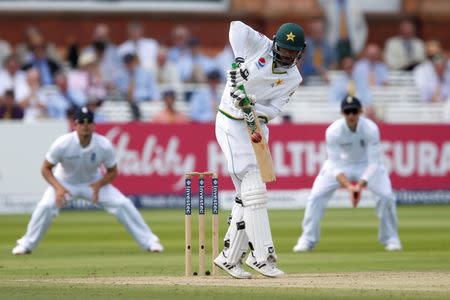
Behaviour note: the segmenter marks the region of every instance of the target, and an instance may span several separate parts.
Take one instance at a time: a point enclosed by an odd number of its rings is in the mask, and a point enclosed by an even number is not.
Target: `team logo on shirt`
[[[274,87],[282,85],[284,82],[282,79],[278,79],[273,83],[272,82],[271,86]]]
[[[259,69],[265,66],[266,62],[266,61],[264,57],[260,57],[256,63],[257,68]]]
[[[94,153],[96,152],[92,153],[90,158],[91,162],[95,162],[96,158],[96,153]]]

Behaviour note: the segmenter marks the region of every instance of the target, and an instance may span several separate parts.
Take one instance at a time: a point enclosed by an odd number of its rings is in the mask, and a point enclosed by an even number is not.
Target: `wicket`
[[[212,261],[218,254],[219,248],[219,227],[218,212],[219,208],[218,197],[218,178],[217,174],[210,172],[189,172],[185,174],[185,276],[189,276],[196,275],[192,273],[192,216],[192,193],[191,189],[192,185],[192,177],[198,176],[199,180],[199,214],[198,218],[199,262],[198,276],[209,275],[205,270],[205,198],[204,190],[205,188],[205,184],[204,177],[210,176],[212,180]],[[212,262],[212,274],[213,276],[217,274],[217,268]]]

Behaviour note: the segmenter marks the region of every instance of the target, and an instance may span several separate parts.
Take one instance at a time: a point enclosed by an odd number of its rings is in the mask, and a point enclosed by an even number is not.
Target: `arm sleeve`
[[[269,104],[264,104],[257,102],[255,104],[255,109],[258,116],[262,116],[266,117],[269,121],[280,115],[284,110],[284,108],[288,103],[293,94],[297,91],[297,87],[291,90],[284,96],[271,100]],[[302,78],[300,78],[300,83],[302,80]],[[258,101],[258,99],[255,100]]]
[[[63,150],[62,143],[59,142],[59,139],[53,142],[53,143],[50,147],[45,156],[45,159],[52,164],[55,165],[62,161]]]
[[[364,171],[362,177],[361,175],[361,180],[368,182],[375,173],[382,162],[381,151],[380,136],[379,131],[377,127],[376,127],[371,130],[367,144],[368,166]]]
[[[342,173],[342,167],[340,161],[340,152],[339,145],[337,141],[337,136],[328,129],[326,132],[326,143],[327,159],[329,162],[332,169],[333,176],[336,177],[341,173]]]
[[[283,107],[288,103],[288,99],[279,99],[281,100],[276,100],[267,105],[256,102],[255,105],[256,114],[259,116],[263,116],[270,120],[274,119],[276,117],[283,111]]]
[[[264,46],[267,39],[264,35],[254,30],[250,27],[244,23],[240,21],[232,21],[230,24],[229,34],[229,38],[230,44],[233,50],[235,57],[241,57],[245,59],[251,54],[257,50]]]

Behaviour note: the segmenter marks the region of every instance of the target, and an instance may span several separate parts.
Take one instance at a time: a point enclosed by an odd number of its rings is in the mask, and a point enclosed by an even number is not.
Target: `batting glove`
[[[239,68],[235,69],[228,70],[227,73],[227,82],[228,86],[233,87],[238,87],[242,85],[247,81],[248,81],[249,73],[248,69],[246,68],[245,64],[241,64]]]
[[[243,101],[247,96],[250,101],[250,105],[254,105],[256,101],[255,96],[253,95],[247,95],[242,91],[240,89],[236,89],[231,95],[231,96],[233,99],[233,104],[236,108],[241,109],[248,105],[244,105]]]

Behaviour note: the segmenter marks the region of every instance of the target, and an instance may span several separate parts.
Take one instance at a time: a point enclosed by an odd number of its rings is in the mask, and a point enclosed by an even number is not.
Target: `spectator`
[[[11,89],[13,90],[15,95],[17,94],[16,89],[20,82],[24,82],[26,77],[25,73],[19,69],[18,61],[15,55],[11,55],[6,58],[4,62],[4,67],[0,71],[0,96],[4,95],[5,91]]]
[[[450,95],[450,62],[441,52],[433,56],[430,60],[417,66],[414,70],[414,77],[416,85],[419,90],[422,101],[427,102],[436,102],[449,101]]]
[[[346,57],[342,59],[341,68],[343,72],[333,80],[331,81],[331,85],[329,99],[330,103],[335,106],[339,107],[341,100],[345,98],[348,95],[353,97],[357,97],[360,99],[364,99],[363,105],[365,106],[364,114],[370,119],[375,120],[375,112],[372,106],[372,96],[369,89],[368,82],[365,80],[358,80],[355,76],[353,71],[354,63],[354,59],[351,57]]]
[[[168,90],[163,93],[163,100],[165,106],[163,110],[156,114],[152,120],[152,122],[157,123],[174,124],[187,123],[191,120],[184,114],[176,110],[175,106],[176,98],[176,93],[172,90]]]
[[[191,49],[192,59],[192,68],[189,82],[196,83],[203,83],[206,79],[206,75],[214,70],[218,70],[214,60],[204,54],[202,50],[200,40],[196,37],[192,37],[189,42],[189,45]],[[220,76],[220,70],[219,73]]]
[[[197,47],[199,43],[198,39],[192,36],[186,27],[180,25],[175,28],[172,33],[172,40],[173,46],[169,49],[168,56],[169,60],[175,63],[179,72],[180,78],[182,82],[193,82],[194,77],[201,77],[202,73],[200,76],[193,76],[194,64],[193,48]]]
[[[430,60],[434,55],[442,53],[443,51],[441,44],[438,40],[429,40],[425,43],[426,53],[426,58]]]
[[[370,44],[366,47],[365,54],[361,59],[357,61],[353,69],[353,76],[356,80],[365,81],[364,85],[366,85],[370,87],[375,86],[386,85],[388,78],[388,68],[381,59],[381,50],[379,46],[375,44]]]
[[[181,89],[181,83],[179,73],[176,64],[168,60],[168,48],[164,46],[160,46],[158,50],[156,70],[155,74],[158,84],[167,86],[177,91]]]
[[[360,0],[320,0],[321,5],[327,22],[327,33],[326,35],[330,45],[336,49],[337,56],[339,63],[344,57],[351,56],[358,56],[360,52],[364,49],[367,38],[367,24],[363,12],[360,7]]]
[[[139,63],[145,70],[149,71],[154,72],[156,67],[156,60],[158,49],[158,42],[153,39],[143,37],[143,28],[141,24],[137,23],[130,23],[128,26],[128,40],[119,46],[119,54],[122,58],[126,55],[132,53],[137,55]]]
[[[186,53],[190,54],[190,49],[188,44],[191,37],[190,30],[189,32],[188,28],[182,25],[177,25],[172,31],[171,35],[172,45],[168,53],[168,59],[173,62],[179,61]]]
[[[305,56],[302,62],[302,74],[307,81],[307,76],[315,75],[319,75],[325,82],[329,82],[327,71],[336,67],[336,55],[335,50],[328,42],[325,38],[324,31],[324,23],[322,19],[315,19],[310,24],[310,33],[306,40],[307,46]]]
[[[0,102],[0,119],[3,120],[19,120],[23,118],[24,114],[23,109],[17,104],[15,100],[14,91],[10,89],[5,91],[5,92],[2,98],[0,95],[0,99],[4,99]]]
[[[143,101],[156,100],[160,99],[159,92],[156,81],[152,73],[140,66],[138,58],[136,54],[127,54],[123,59],[125,67],[125,71],[119,79],[116,84],[119,90],[125,97],[130,104],[133,114],[134,120],[139,120],[141,116],[139,108],[139,103]]]
[[[12,54],[12,50],[10,45],[7,41],[0,39],[0,65],[3,65],[6,58],[7,58]]]
[[[99,70],[104,82],[106,88],[109,92],[113,92],[115,88],[114,83],[123,71],[123,65],[116,46],[110,41],[109,31],[109,27],[105,24],[98,24],[94,30],[93,39],[90,45],[83,50],[83,52],[90,51],[94,52],[97,58]]]
[[[79,69],[77,70],[73,70],[68,73],[68,89],[78,95],[77,105],[79,104],[84,105],[89,98],[95,98],[99,100],[104,100],[106,96],[106,91],[104,82],[100,71],[96,54],[90,51],[82,53],[79,58],[79,63],[78,61]],[[80,92],[81,91],[83,100],[82,101]]]
[[[80,52],[78,40],[76,36],[72,34],[67,37],[67,46],[65,55],[65,59],[68,64],[68,68],[74,69],[78,68],[78,61]]]
[[[18,103],[24,111],[24,121],[28,122],[32,122],[40,119],[47,118],[47,109],[45,93],[42,88],[40,84],[40,77],[39,72],[36,68],[32,68],[27,71],[26,76],[26,80],[20,84],[20,85],[17,89],[17,93],[16,97]]]
[[[192,121],[197,122],[204,123],[213,122],[215,118],[221,98],[218,93],[218,86],[220,82],[220,70],[213,70],[207,74],[207,85],[205,88],[199,89],[194,92],[191,97],[190,106],[190,116]]]
[[[41,32],[38,28],[33,26],[29,26],[24,30],[25,41],[17,45],[15,51],[20,65],[24,65],[28,63],[32,60],[33,56],[32,50],[36,42],[37,41],[41,41],[45,40]],[[49,58],[56,63],[60,63],[61,59],[57,51],[56,46],[52,43],[47,42],[44,46],[45,48],[45,56]]]
[[[384,60],[391,69],[410,71],[418,64],[425,60],[425,46],[423,41],[416,36],[416,30],[415,26],[411,20],[405,19],[400,23],[399,30],[399,35],[389,38],[386,43],[384,51]]]
[[[41,37],[37,36],[32,42],[31,47],[31,57],[29,61],[22,66],[22,70],[27,70],[31,68],[35,68],[39,71],[39,75],[41,85],[45,86],[54,84],[54,77],[56,73],[61,69],[58,63],[46,55],[46,49],[47,47],[45,41]]]

